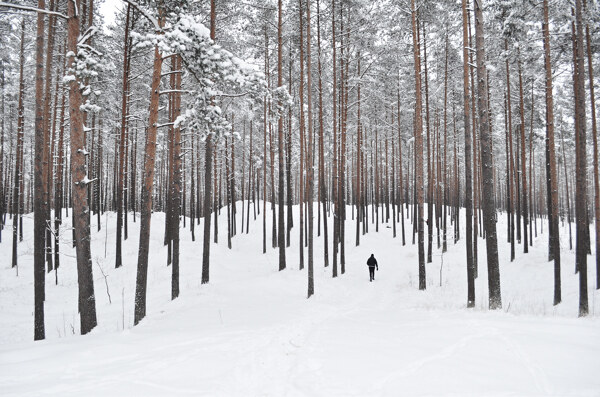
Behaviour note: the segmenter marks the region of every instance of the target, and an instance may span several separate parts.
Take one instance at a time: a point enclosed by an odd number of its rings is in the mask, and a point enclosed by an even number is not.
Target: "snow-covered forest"
[[[0,2],[0,384],[1,395],[198,395],[225,396],[600,395],[600,192],[596,95],[600,65],[600,3],[596,0],[9,0]]]

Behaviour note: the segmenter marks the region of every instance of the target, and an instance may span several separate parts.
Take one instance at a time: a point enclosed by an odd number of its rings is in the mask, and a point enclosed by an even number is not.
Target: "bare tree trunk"
[[[195,193],[196,195],[196,177],[197,175],[199,180],[199,175],[195,172],[196,168],[196,162],[197,160],[194,154],[194,138],[193,134],[190,138],[190,151],[189,155],[190,159],[190,173],[191,171],[190,180],[191,183],[190,188],[190,230],[192,242],[196,241],[195,240],[195,227],[196,211],[200,211],[197,208]],[[199,151],[199,148],[195,149]],[[135,167],[132,168],[135,169]]]
[[[523,221],[523,241],[524,253],[528,253],[528,236],[527,232],[528,212],[528,202],[527,193],[528,189],[526,167],[526,151],[525,132],[524,109],[524,101],[521,66],[520,55],[519,56],[518,68],[519,76],[519,93],[520,117],[521,161],[521,179],[522,183],[521,194],[522,192],[521,201],[521,206]]]
[[[128,48],[129,41],[130,9],[130,5],[127,5],[125,28],[123,70],[122,86],[123,92],[122,96],[121,121],[119,151],[119,161],[117,177],[118,177],[117,204],[116,250],[115,267],[117,268],[122,266],[122,239],[123,217],[123,192],[124,176],[125,146],[128,104],[128,90],[129,64],[128,57],[129,53]]]
[[[496,224],[496,211],[495,204],[492,133],[489,122],[488,115],[489,109],[486,79],[485,48],[483,24],[482,0],[474,1],[475,11],[475,20],[477,63],[478,99],[481,145],[481,162],[483,182],[483,217],[486,239],[486,244],[488,271],[489,309],[500,309],[502,305],[501,301],[500,278],[498,259]]]
[[[465,194],[466,220],[466,244],[467,266],[468,295],[467,306],[470,308],[475,306],[475,287],[474,283],[475,275],[475,270],[473,258],[473,248],[472,241],[473,237],[472,224],[472,170],[471,159],[472,143],[470,127],[470,105],[471,97],[469,83],[469,66],[468,62],[469,56],[468,13],[467,15],[467,0],[462,0],[463,32],[463,60],[464,110],[465,148],[464,159],[465,157]]]
[[[333,140],[333,171],[332,192],[332,200],[335,204],[334,211],[333,250],[333,254],[332,277],[338,277],[337,260],[339,233],[339,205],[337,188],[338,186],[338,167],[337,160],[338,156],[337,137],[337,71],[335,21],[335,0],[332,0],[331,10],[332,18],[332,61],[333,73],[332,98],[333,104],[332,109],[333,113],[332,126],[333,130],[332,134]]]
[[[52,61],[54,49],[55,16],[50,14],[48,25],[48,40],[46,57],[45,74],[44,104],[43,115],[44,144],[43,163],[43,169],[45,181],[44,200],[45,222],[45,255],[48,273],[53,269],[52,240],[51,211],[51,192],[50,188],[52,183],[52,160],[50,157],[50,151],[51,143],[50,139],[51,123],[50,109],[51,105],[52,69]],[[49,9],[54,11],[54,0],[50,0]]]
[[[313,236],[314,232],[313,217],[314,178],[313,155],[314,151],[313,142],[313,128],[312,105],[312,75],[311,71],[312,67],[311,56],[311,37],[310,0],[307,3],[307,84],[308,114],[308,142],[307,159],[309,166],[307,170],[309,175],[307,176],[308,182],[308,240],[308,292],[307,297],[310,298],[314,293],[314,265],[313,260],[314,256],[313,251]],[[281,175],[281,183],[284,182]]]
[[[423,183],[423,154],[422,131],[422,110],[421,87],[421,68],[419,36],[418,30],[417,9],[415,5],[415,0],[411,0],[412,29],[415,78],[415,93],[416,97],[415,112],[415,170],[416,176],[415,180],[416,186],[416,198],[418,213],[416,222],[418,230],[418,251],[419,273],[419,290],[426,290],[426,272],[425,267],[423,205],[424,186]]]
[[[293,116],[292,114],[293,110],[291,105],[288,110],[288,124],[286,144],[286,186],[287,216],[286,239],[286,246],[290,247],[290,233],[293,226],[293,202],[292,179],[291,175],[292,149],[292,124]],[[292,57],[291,53],[292,47],[290,43],[289,48],[289,67],[288,73],[289,84],[288,93],[291,97],[293,91],[292,82]]]
[[[286,235],[284,213],[284,172],[285,168],[284,159],[284,143],[283,120],[283,114],[279,114],[278,121],[278,162],[279,166],[278,175],[278,233],[279,259],[279,271],[284,270],[286,266],[285,247],[286,249]],[[278,71],[278,88],[283,88],[283,79],[282,60],[283,54],[282,31],[282,0],[278,0],[278,63],[277,67]],[[309,261],[312,259],[309,256]],[[309,59],[310,62],[310,54]]]
[[[596,106],[594,89],[592,53],[590,31],[589,25],[586,20],[586,37],[587,51],[588,67],[589,83],[592,123],[593,153],[594,185],[594,203],[595,225],[595,243],[596,265],[596,289],[600,289],[600,255],[598,254],[600,251],[600,183],[598,157],[598,138],[596,112]],[[583,6],[586,7],[586,2],[584,1]]]
[[[1,131],[0,142],[0,243],[2,240],[2,232],[5,226],[5,217],[7,210],[7,204],[6,197],[10,188],[7,189],[5,185],[7,181],[9,172],[7,169],[7,174],[5,175],[4,161],[5,153],[4,147],[5,137],[5,70],[4,61],[0,61],[0,66],[2,69],[0,77],[1,93],[1,106],[0,110],[2,117],[0,124]],[[11,113],[9,117],[13,117]]]
[[[20,198],[23,194],[21,187],[22,176],[23,172],[22,167],[22,156],[24,140],[24,97],[25,93],[24,78],[24,70],[25,58],[24,53],[25,31],[25,19],[23,17],[21,27],[21,35],[19,63],[19,95],[17,111],[18,116],[17,127],[17,139],[14,171],[12,201],[13,228],[12,241],[12,267],[17,269],[18,263],[18,253],[17,249],[18,241],[18,224],[20,216]],[[11,124],[11,133],[12,131],[12,122]]]
[[[69,99],[71,135],[71,162],[72,184],[73,216],[74,231],[76,246],[77,266],[79,290],[79,305],[81,328],[81,335],[89,332],[97,325],[95,305],[95,301],[90,244],[90,222],[88,202],[88,180],[86,162],[87,151],[85,147],[84,134],[83,113],[80,108],[83,103],[79,80],[77,76],[70,84]],[[69,0],[68,5],[68,51],[73,54],[77,53],[77,46],[79,35],[79,18],[77,12],[79,0]],[[70,62],[77,62],[72,57]]]
[[[510,210],[511,216],[510,240],[511,244],[511,263],[515,258],[515,211],[514,206],[518,199],[516,190],[518,191],[518,185],[516,181],[513,151],[512,116],[510,81],[509,61],[507,55],[506,62],[506,74],[507,96],[508,131],[509,151],[509,184],[510,182],[509,194],[511,198]],[[506,38],[504,42],[505,46],[505,51],[508,51],[508,44]],[[518,213],[517,216],[518,230],[520,230],[520,223]],[[517,187],[515,190],[515,184]]]
[[[304,144],[305,140],[304,92],[304,42],[303,11],[303,4],[302,0],[299,0],[299,15],[300,37],[300,83],[299,87],[300,105],[300,162],[299,160],[300,173],[298,178],[299,188],[299,269],[304,269],[304,236],[305,232],[304,223],[305,184],[304,177],[305,162],[304,158],[305,154],[305,148]]]
[[[171,298],[174,299],[179,296],[179,245],[180,241],[179,220],[181,212],[181,175],[182,171],[181,162],[181,131],[178,126],[173,129],[173,160],[171,166],[173,169],[173,178],[171,181],[171,192],[172,220],[171,225],[172,253],[172,269]],[[181,110],[181,75],[180,70],[182,66],[182,62],[179,56],[172,57],[172,68],[176,73],[173,74],[174,86],[173,110],[172,119],[173,123],[180,116]]]
[[[250,120],[250,138],[249,161],[249,167],[248,190],[247,201],[246,224],[246,233],[249,233],[250,207],[250,203],[251,197],[254,202],[253,192],[254,192],[253,184],[254,176],[253,145],[253,120]]]
[[[201,283],[205,284],[209,282],[210,254],[210,228],[212,205],[212,198],[213,194],[212,189],[212,167],[214,147],[213,138],[213,134],[208,133],[205,142],[205,167],[204,190],[204,226],[203,245],[202,268]],[[216,19],[215,0],[211,0],[210,29],[211,40],[215,40]]]
[[[402,237],[402,245],[405,246],[405,229],[404,220],[403,193],[403,172],[402,149],[401,118],[400,99],[400,90],[398,87],[397,94],[397,109],[398,113],[397,117],[398,137],[398,153],[399,175],[399,192],[398,196],[399,202],[399,208],[401,225]],[[408,185],[408,179],[406,183]]]
[[[425,83],[425,101],[426,119],[427,141],[427,223],[428,228],[427,247],[427,263],[432,263],[432,249],[433,227],[433,186],[432,157],[431,153],[432,151],[430,127],[429,99],[428,80],[427,49],[427,45],[425,29],[425,25],[424,22],[422,26],[423,32],[424,71]]]
[[[55,246],[54,252],[55,256],[54,262],[56,272],[60,265],[60,257],[59,253],[60,241],[60,226],[62,223],[62,211],[64,195],[64,186],[63,181],[65,152],[64,137],[65,107],[65,99],[66,97],[63,85],[61,83],[61,108],[59,120],[60,125],[57,151],[58,151],[56,176],[55,193]]]
[[[343,37],[343,2],[340,7],[340,32],[342,33],[340,42],[341,46],[341,57],[340,61],[342,74],[340,95],[342,99],[340,102],[341,123],[340,134],[341,145],[340,150],[340,165],[337,170],[340,172],[339,185],[339,193],[338,198],[340,202],[339,226],[340,260],[340,270],[341,274],[345,274],[345,231],[346,209],[346,169],[347,163],[346,158],[347,124],[348,102],[348,81],[349,77],[348,69],[350,53],[349,49],[344,50],[347,45],[349,48],[350,38],[350,29],[349,22],[346,28],[346,44],[344,44]],[[349,20],[349,13],[347,13]]]
[[[141,215],[140,234],[136,283],[134,322],[135,326],[145,317],[146,311],[146,298],[148,263],[148,251],[149,247],[152,206],[152,194],[154,181],[156,145],[158,124],[159,102],[159,94],[162,65],[163,58],[157,46],[155,47],[153,69],[150,96],[149,117],[145,151],[143,183],[141,195]],[[162,4],[160,4],[158,10],[158,22],[161,27],[163,23]]]
[[[267,102],[266,95],[263,99],[263,159],[262,163],[263,169],[263,254],[266,253],[266,190],[267,180],[266,176],[267,164]],[[265,55],[264,59],[265,69],[265,75],[268,76],[268,40],[267,29],[266,24],[264,28],[265,44]]]
[[[319,189],[323,213],[324,251],[324,265],[326,268],[329,264],[328,245],[328,217],[326,213],[327,191],[325,180],[324,151],[323,118],[322,82],[321,51],[320,22],[320,2],[317,0],[317,38],[318,60],[318,70],[319,114]]]
[[[473,235],[472,239],[473,251],[473,258],[474,278],[477,279],[478,275],[478,233],[480,217],[479,212],[479,169],[478,154],[479,150],[477,116],[476,114],[477,108],[476,109],[474,66],[475,62],[473,59],[474,55],[474,51],[469,51],[470,75],[471,89],[472,95],[470,96],[471,102],[472,144],[471,143],[472,151],[472,203],[473,213],[472,225]],[[475,48],[472,36],[472,30],[470,13],[467,15],[468,27],[469,48]]]
[[[45,243],[45,209],[44,202],[45,198],[44,187],[46,181],[44,177],[43,167],[44,137],[43,104],[43,60],[45,15],[40,12],[37,16],[36,51],[35,96],[35,159],[34,182],[35,186],[34,193],[34,340],[45,339],[44,314],[45,286],[44,271],[45,259],[44,255]],[[38,0],[38,9],[45,9],[45,0]]]
[[[585,75],[583,37],[583,13],[581,0],[575,0],[576,33],[574,39],[575,50],[574,71],[575,115],[576,159],[576,219],[577,225],[576,248],[576,267],[579,272],[579,288],[580,292],[579,307],[579,317],[587,316],[589,311],[588,304],[587,277],[587,245],[586,236],[588,232],[587,209],[587,172],[586,129],[585,90]]]
[[[551,57],[550,46],[549,19],[548,0],[543,0],[543,24],[542,26],[544,38],[545,93],[546,101],[546,167],[548,208],[550,247],[551,256],[554,261],[554,299],[553,304],[557,306],[561,301],[560,245],[558,201],[557,172],[554,137],[554,120],[553,105]]]
[[[355,202],[357,211],[356,222],[356,240],[355,245],[359,247],[360,241],[360,226],[362,205],[360,184],[361,186],[361,170],[358,166],[361,152],[362,151],[361,144],[362,139],[361,132],[361,101],[360,62],[360,51],[357,56],[357,73],[358,75],[357,90],[357,144],[356,148],[357,154],[356,185],[356,195]]]
[[[448,35],[446,32],[445,43],[445,55],[444,78],[444,146],[443,163],[444,167],[443,178],[443,234],[442,253],[447,252],[447,218],[448,196],[448,185],[447,146],[447,103],[448,81]]]

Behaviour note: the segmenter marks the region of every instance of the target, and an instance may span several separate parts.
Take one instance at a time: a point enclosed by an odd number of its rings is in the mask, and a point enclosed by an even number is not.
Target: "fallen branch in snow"
[[[110,296],[109,286],[107,280],[107,276],[104,271],[98,260],[98,258],[96,258],[96,263],[100,270],[103,276],[105,281],[106,289],[109,301],[109,304],[112,304],[111,295]]]

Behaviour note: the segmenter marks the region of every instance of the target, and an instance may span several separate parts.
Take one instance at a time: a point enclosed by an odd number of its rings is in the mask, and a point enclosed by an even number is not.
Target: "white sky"
[[[113,24],[115,20],[115,13],[121,8],[122,4],[122,0],[106,0],[99,6],[99,12],[103,15],[106,26]]]

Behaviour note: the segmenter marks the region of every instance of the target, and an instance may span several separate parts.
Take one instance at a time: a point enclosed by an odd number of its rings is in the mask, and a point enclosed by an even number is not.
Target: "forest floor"
[[[427,291],[418,291],[418,262],[409,222],[405,222],[407,246],[402,246],[400,225],[397,239],[392,238],[391,220],[376,233],[374,224],[355,248],[355,226],[349,206],[346,227],[346,273],[332,279],[332,265],[323,267],[323,237],[315,238],[315,295],[307,300],[307,254],[305,250],[305,269],[299,272],[298,225],[293,228],[291,246],[286,252],[288,268],[278,272],[278,250],[271,248],[271,211],[267,211],[267,254],[262,254],[262,217],[250,222],[250,234],[241,233],[241,202],[238,206],[238,235],[232,239],[233,249],[227,249],[226,210],[219,216],[219,243],[211,247],[210,284],[201,285],[202,225],[196,227],[196,241],[192,243],[189,229],[181,230],[181,297],[171,302],[171,268],[166,265],[167,250],[163,245],[164,213],[153,214],[148,279],[147,318],[133,328],[133,305],[140,224],[129,217],[129,238],[123,244],[123,268],[114,269],[115,214],[102,215],[102,231],[96,232],[96,217],[92,217],[92,246],[98,326],[89,336],[78,336],[77,287],[74,251],[69,242],[70,230],[64,224],[61,265],[56,286],[54,272],[46,275],[46,341],[33,342],[33,257],[32,214],[24,217],[24,241],[19,244],[19,270],[11,269],[11,228],[5,229],[0,247],[0,388],[2,396],[136,396],[204,395],[209,396],[543,396],[600,396],[600,291],[595,289],[595,256],[588,257],[589,317],[578,318],[578,276],[574,274],[574,250],[569,252],[568,229],[562,227],[562,304],[553,307],[553,264],[547,261],[547,234],[542,234],[538,219],[538,236],[527,255],[518,244],[516,260],[511,264],[505,234],[506,214],[499,214],[498,230],[503,310],[488,311],[485,240],[479,239],[479,276],[476,282],[476,308],[466,309],[466,274],[464,238],[453,244],[451,231],[448,235],[448,251],[442,257],[434,229],[433,262],[427,265]],[[374,252],[379,264],[376,280],[370,284],[365,260]]]

